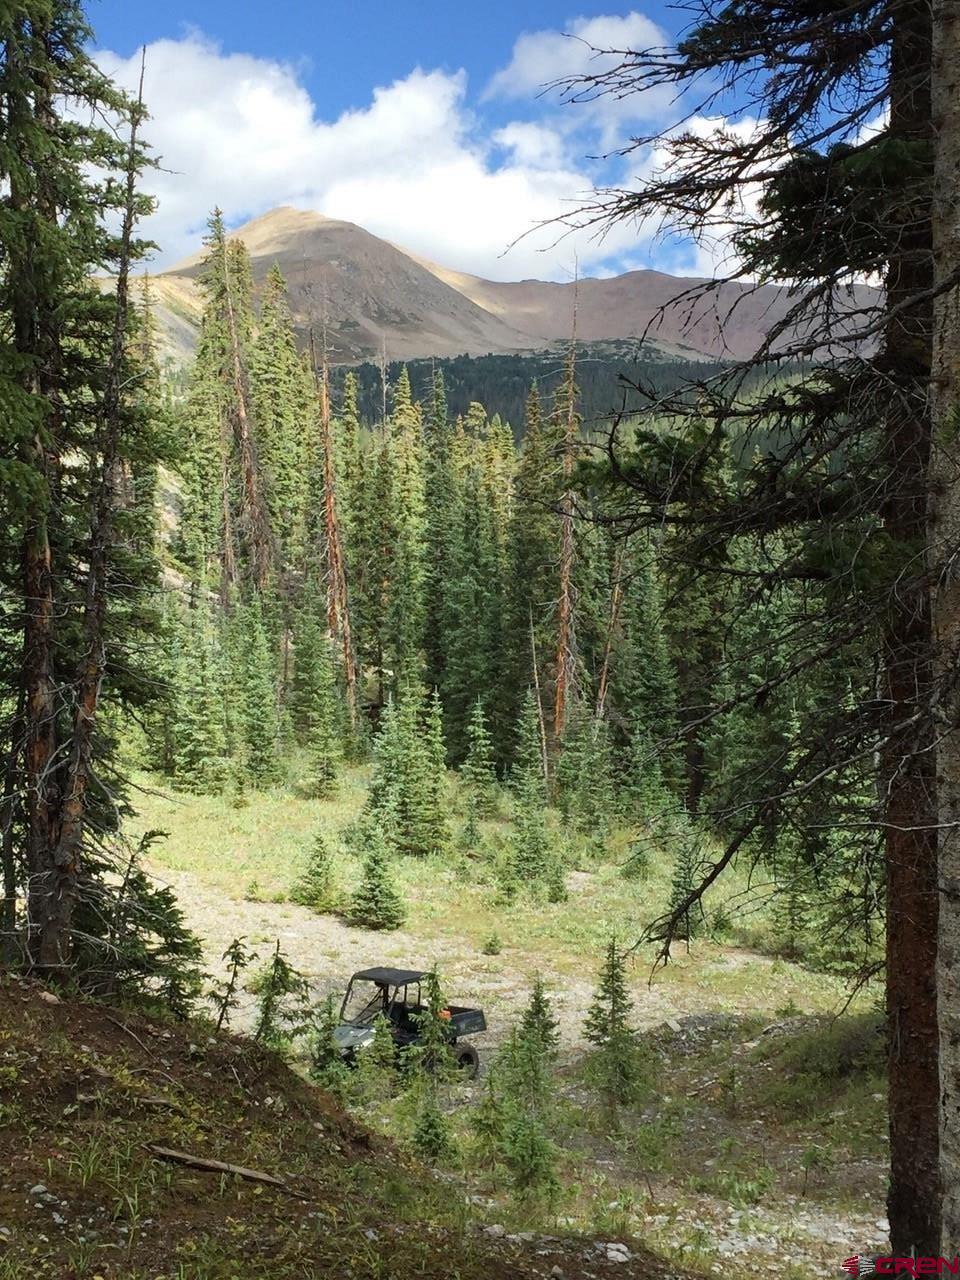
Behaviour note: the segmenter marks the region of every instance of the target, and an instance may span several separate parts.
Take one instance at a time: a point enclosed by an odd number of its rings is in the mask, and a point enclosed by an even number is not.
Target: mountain
[[[242,239],[250,252],[255,284],[259,284],[276,262],[288,283],[291,309],[300,331],[314,330],[318,341],[324,324],[331,360],[341,363],[379,357],[384,347],[390,359],[516,351],[542,345],[537,339],[516,330],[431,272],[408,254],[351,223],[327,218],[320,214],[284,207],[258,218],[231,232],[231,238]],[[203,257],[199,253],[153,278],[169,343],[174,350],[184,346],[183,322],[199,316],[200,301],[196,283]],[[178,323],[172,335],[167,312]]]
[[[788,313],[793,301],[786,288],[726,282],[708,296],[693,300],[687,294],[703,282],[643,269],[608,278],[585,278],[575,284],[540,281],[494,282],[437,265],[375,236],[355,224],[284,206],[231,231],[231,237],[242,239],[250,252],[255,283],[259,284],[276,262],[287,280],[294,319],[303,336],[325,329],[328,350],[334,364],[386,358],[393,361],[445,356],[499,354],[540,350],[571,335],[575,303],[578,340],[586,342],[645,339],[658,355],[668,359],[745,358],[754,353],[771,327]],[[169,356],[180,362],[192,349],[202,304],[197,282],[203,255],[199,253],[151,278]],[[860,287],[847,305],[858,305],[875,291]]]

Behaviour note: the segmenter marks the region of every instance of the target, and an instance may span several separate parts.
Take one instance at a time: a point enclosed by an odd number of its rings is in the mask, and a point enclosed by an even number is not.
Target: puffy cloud
[[[573,20],[565,30],[544,30],[521,35],[515,43],[510,63],[494,75],[486,89],[485,96],[512,99],[527,98],[555,81],[598,72],[617,65],[621,58],[603,51],[625,51],[664,46],[668,41],[664,31],[638,11],[622,16],[598,16]],[[642,95],[636,95],[631,105],[638,115],[644,108]]]
[[[577,207],[593,188],[593,172],[586,163],[573,164],[564,135],[549,123],[517,122],[486,136],[467,103],[467,74],[416,69],[396,83],[374,89],[368,104],[330,121],[319,119],[310,96],[291,67],[249,55],[225,53],[195,32],[180,40],[160,40],[147,48],[145,98],[152,117],[145,132],[161,165],[144,184],[159,198],[158,210],[145,230],[162,248],[161,266],[194,250],[209,209],[221,205],[232,224],[287,203],[355,222],[379,235],[450,266],[495,278],[568,278],[577,256],[582,270],[603,269],[613,255],[637,244],[635,228],[618,229],[601,243],[583,231],[559,240],[556,226],[526,235],[531,229]],[[102,53],[101,66],[123,84],[134,86],[140,59]]]
[[[531,122],[513,122],[493,133],[493,142],[508,152],[515,163],[540,168],[560,168],[566,163],[568,149],[562,136],[555,130],[543,125]]]

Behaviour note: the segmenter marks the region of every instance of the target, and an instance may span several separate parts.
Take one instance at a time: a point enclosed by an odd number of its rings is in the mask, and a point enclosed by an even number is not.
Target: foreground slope
[[[462,1189],[434,1179],[395,1147],[367,1133],[275,1057],[251,1044],[197,1025],[168,1025],[139,1014],[85,1003],[61,1003],[36,984],[0,979],[0,1278],[16,1280],[307,1280],[335,1277],[425,1277],[498,1280],[564,1275],[571,1280],[614,1270],[619,1277],[678,1275],[631,1244],[632,1258],[613,1267],[587,1241],[493,1239],[470,1221]],[[150,1151],[151,1146],[245,1168],[247,1176],[191,1168]],[[248,1177],[252,1172],[279,1180],[281,1185]]]

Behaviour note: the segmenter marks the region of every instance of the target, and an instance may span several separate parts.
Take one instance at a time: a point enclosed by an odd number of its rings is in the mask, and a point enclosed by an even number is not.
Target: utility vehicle
[[[427,971],[379,967],[357,971],[351,979],[340,1011],[340,1023],[334,1034],[343,1061],[354,1063],[357,1053],[373,1041],[375,1020],[381,1015],[387,1019],[398,1050],[417,1042],[420,1036],[421,982]],[[479,1056],[475,1047],[462,1038],[465,1034],[486,1031],[486,1018],[480,1009],[449,1005],[443,1014],[452,1048],[453,1058],[463,1078],[474,1079],[479,1071]]]

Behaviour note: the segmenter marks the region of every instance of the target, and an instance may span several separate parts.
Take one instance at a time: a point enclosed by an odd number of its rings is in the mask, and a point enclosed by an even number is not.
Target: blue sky
[[[173,0],[149,5],[123,0],[91,0],[89,11],[101,64],[127,86],[135,81],[138,46],[147,44],[146,100],[153,116],[148,133],[165,168],[151,180],[160,205],[149,231],[162,246],[161,266],[193,250],[209,207],[219,202],[233,225],[285,203],[349,220],[449,267],[495,278],[569,278],[577,262],[582,273],[607,274],[639,265],[698,272],[711,266],[711,250],[658,242],[651,227],[619,227],[602,243],[580,232],[557,243],[556,227],[535,231],[537,225],[579,206],[596,183],[632,183],[657,159],[648,153],[602,162],[591,158],[609,152],[637,133],[668,125],[677,110],[665,93],[648,93],[623,102],[571,107],[539,92],[545,80],[589,66],[587,45],[629,47],[666,40],[687,17],[659,3],[639,9],[583,0],[570,9],[538,0],[520,6],[503,0],[461,4],[431,0],[313,0],[234,0]]]

